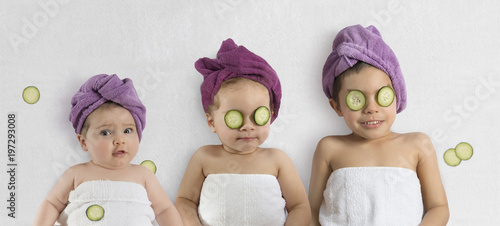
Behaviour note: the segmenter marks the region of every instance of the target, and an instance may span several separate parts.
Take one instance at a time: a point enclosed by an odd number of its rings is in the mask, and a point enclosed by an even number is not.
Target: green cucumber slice
[[[262,126],[266,124],[269,121],[270,117],[270,113],[269,109],[265,106],[261,106],[257,108],[254,113],[254,119],[256,124],[260,126]]]
[[[150,160],[144,160],[144,161],[140,163],[140,165],[145,167],[152,171],[155,174],[157,170],[157,168],[154,162]]]
[[[471,145],[465,142],[460,142],[455,148],[455,152],[456,156],[462,160],[467,160],[471,158],[473,154],[473,149]]]
[[[349,108],[354,111],[358,111],[365,107],[366,101],[365,95],[361,91],[357,90],[350,90],[346,97],[346,103]]]
[[[105,210],[104,212],[104,208],[96,204],[89,206],[86,211],[87,218],[92,221],[97,221],[101,220],[104,216]]]
[[[395,95],[394,91],[391,87],[387,86],[384,86],[378,91],[377,96],[377,101],[379,105],[383,107],[387,107],[391,105],[393,103]]]
[[[236,129],[240,128],[243,124],[243,117],[242,113],[236,110],[229,110],[225,115],[224,119],[227,126],[232,129]]]
[[[23,91],[23,98],[26,103],[30,104],[34,104],[38,101],[40,97],[40,93],[38,89],[34,86],[27,86]]]
[[[445,152],[443,157],[446,164],[448,164],[450,166],[455,166],[459,165],[462,160],[458,157],[457,156],[455,152],[455,149],[451,148]]]

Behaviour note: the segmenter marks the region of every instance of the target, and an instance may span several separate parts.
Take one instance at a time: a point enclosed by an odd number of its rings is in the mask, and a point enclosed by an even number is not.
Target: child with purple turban
[[[130,163],[137,153],[145,124],[146,109],[138,97],[131,79],[120,80],[116,75],[101,74],[92,77],[85,83],[73,97],[71,101],[72,106],[69,119],[73,126],[82,149],[90,154],[91,161],[73,166],[65,172],[42,203],[36,215],[34,225],[54,225],[56,220],[63,225],[153,225],[155,220],[160,225],[182,225],[180,217],[175,207],[159,183],[154,173],[145,167]]]
[[[307,225],[310,220],[310,210],[306,192],[292,161],[283,151],[273,148],[263,148],[259,147],[266,139],[269,133],[270,125],[277,117],[280,105],[281,93],[280,82],[276,73],[266,61],[242,46],[238,46],[229,38],[222,43],[216,59],[202,58],[195,63],[195,68],[205,77],[201,86],[202,104],[206,113],[207,123],[212,132],[217,134],[222,144],[203,146],[194,153],[188,165],[179,189],[175,203],[185,225],[286,225]]]
[[[333,42],[333,50],[327,59],[323,69],[323,89],[337,115],[343,118],[352,133],[347,135],[325,137],[318,143],[313,159],[309,191],[309,198],[312,216],[311,225],[446,225],[449,214],[447,200],[440,176],[437,162],[436,153],[429,137],[422,133],[400,134],[390,131],[397,114],[406,108],[406,91],[404,79],[397,59],[391,48],[384,42],[378,30],[373,25],[366,28],[359,25],[345,27],[337,35]]]

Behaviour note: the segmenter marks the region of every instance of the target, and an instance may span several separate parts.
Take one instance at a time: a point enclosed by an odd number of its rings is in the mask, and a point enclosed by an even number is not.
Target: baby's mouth
[[[118,151],[117,151],[112,154],[114,158],[115,157],[121,157],[125,156],[126,152],[122,150]]]
[[[383,121],[377,121],[379,120],[375,121],[371,121],[363,122],[362,124],[370,125],[374,125],[379,123]]]

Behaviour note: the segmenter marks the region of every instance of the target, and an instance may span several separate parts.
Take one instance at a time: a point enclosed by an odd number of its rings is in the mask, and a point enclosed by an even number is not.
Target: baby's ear
[[[330,98],[329,101],[330,105],[335,111],[339,117],[342,117],[343,115],[340,109],[340,104],[336,102],[335,101],[333,98]]]
[[[84,151],[88,151],[86,144],[86,140],[85,136],[81,134],[77,134],[77,139],[78,139],[81,146]]]
[[[212,116],[208,113],[206,113],[207,123],[210,129],[213,133],[217,133],[216,132],[214,124],[214,120]]]

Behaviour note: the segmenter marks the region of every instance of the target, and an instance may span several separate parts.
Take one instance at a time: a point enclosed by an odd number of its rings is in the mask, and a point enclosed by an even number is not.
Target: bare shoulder
[[[400,134],[400,135],[403,140],[405,146],[414,148],[414,150],[418,151],[419,157],[419,159],[431,157],[431,158],[436,155],[435,151],[434,146],[429,136],[424,133],[420,132],[411,132],[413,133]]]
[[[265,157],[280,158],[289,158],[287,154],[283,151],[279,149],[275,148],[261,148],[261,152]]]
[[[86,163],[82,163],[80,164],[79,164],[72,166],[65,171],[62,176],[63,177],[66,179],[70,178],[75,179],[80,176],[88,172],[88,164]]]
[[[132,172],[135,172],[140,175],[144,177],[148,177],[155,176],[155,175],[151,170],[144,166],[135,164],[131,164],[130,166],[132,170]]]
[[[201,147],[192,155],[192,158],[197,159],[202,159],[210,157],[216,157],[220,156],[221,145],[206,145]]]
[[[430,139],[425,133],[419,132],[412,132],[410,133],[406,133],[398,134],[402,137],[406,139],[409,139],[417,141],[420,140],[425,139],[430,140]]]
[[[319,141],[316,148],[315,155],[315,156],[319,157],[323,159],[330,159],[328,158],[343,150],[345,150],[346,143],[348,143],[349,136],[326,136]]]
[[[420,132],[413,132],[411,133],[399,134],[403,141],[404,142],[414,147],[416,147],[421,150],[429,149],[429,148],[433,147],[432,142],[429,136],[424,133]]]

